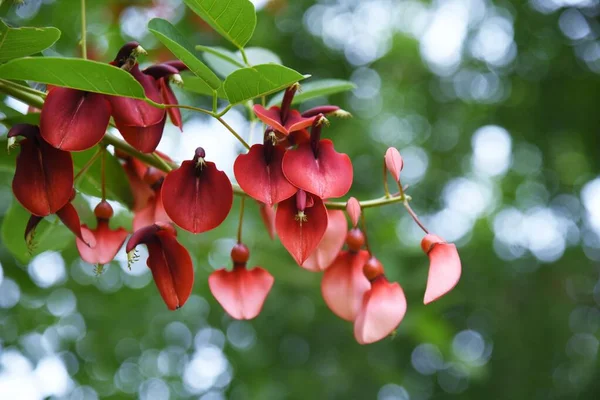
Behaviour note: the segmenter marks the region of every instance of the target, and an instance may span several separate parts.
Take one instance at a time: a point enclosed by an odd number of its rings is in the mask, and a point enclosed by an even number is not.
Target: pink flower
[[[421,246],[423,250],[428,256],[430,260],[430,265],[426,289],[424,297],[424,304],[428,304],[436,300],[447,293],[455,287],[459,280],[461,275],[461,262],[455,245],[447,243],[441,238],[432,234],[428,234],[422,239]]]

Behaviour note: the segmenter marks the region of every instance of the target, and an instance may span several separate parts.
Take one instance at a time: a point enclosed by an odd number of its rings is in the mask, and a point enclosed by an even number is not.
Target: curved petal
[[[386,167],[390,174],[394,177],[395,181],[400,181],[400,173],[403,168],[403,161],[401,156],[398,150],[393,147],[387,149],[384,159]]]
[[[233,191],[230,181],[224,172],[218,170],[213,162],[206,162],[198,174],[193,161],[184,161],[179,169],[171,171],[166,177],[162,185],[162,202],[167,215],[180,227],[193,233],[198,233],[210,230],[220,225],[226,218],[232,206],[233,198]]]
[[[318,198],[314,198],[314,205],[304,210],[306,218],[304,221],[298,218],[298,211],[296,207],[296,196],[292,196],[278,205],[276,216],[276,229],[281,242],[299,265],[302,265],[319,244],[324,235],[327,228],[328,220],[327,211],[322,200]]]
[[[287,151],[283,159],[283,171],[287,179],[295,186],[324,199],[339,197],[344,196],[349,190],[352,184],[353,176],[353,168],[350,159],[347,155],[336,152],[331,141],[327,139],[319,141],[319,152],[316,159],[309,144],[300,145],[296,150]]]
[[[144,227],[157,223],[168,223],[172,222],[168,215],[166,213],[163,206],[161,192],[161,188],[159,188],[149,200],[146,206],[135,212],[133,220],[133,230],[136,231]]]
[[[283,174],[282,167],[282,163],[283,157],[286,151],[282,146],[274,146],[272,149],[272,156],[268,165],[264,158],[265,146],[261,144],[256,144],[251,147],[248,153],[239,155],[234,164],[234,173],[237,181],[241,188],[251,197],[270,206],[290,197],[297,191],[296,187],[289,183]]]
[[[270,107],[269,109],[265,109],[262,105],[257,104],[253,106],[253,110],[256,116],[263,122],[267,125],[272,127],[275,130],[286,135],[289,133],[286,128],[283,127],[280,116],[280,108],[276,106]]]
[[[163,78],[158,81],[159,83],[161,96],[164,104],[177,105],[178,101],[172,89],[168,83],[167,84],[166,78]],[[167,112],[171,121],[175,126],[179,127],[182,132],[182,119],[181,112],[179,108],[172,107],[167,109]]]
[[[182,245],[178,243],[175,237],[171,232],[164,230],[159,230],[156,234],[157,241],[149,241],[147,244],[149,255],[146,263],[151,270],[156,285],[165,303],[170,310],[174,310],[183,306],[191,294],[194,280],[194,274],[192,261],[190,255]]]
[[[461,275],[461,263],[458,252],[454,244],[442,243],[435,243],[428,254],[430,260],[430,264],[426,289],[424,297],[424,304],[428,304],[436,300],[450,291],[455,287],[459,280]]]
[[[154,192],[149,185],[144,182],[142,178],[138,174],[133,163],[128,160],[123,165],[126,174],[130,185],[133,196],[133,205],[132,210],[135,212],[143,209],[154,195]]]
[[[288,134],[297,131],[310,127],[313,123],[316,116],[308,117],[304,117],[296,110],[289,110],[288,116],[285,122],[284,127]]]
[[[68,203],[55,213],[66,227],[74,233],[76,237],[85,242],[88,246],[93,247],[97,244],[93,235],[85,238],[82,236],[80,219],[78,215],[76,210],[71,203]]]
[[[122,228],[115,230],[111,230],[107,220],[100,219],[95,230],[90,230],[86,225],[82,225],[81,230],[84,240],[89,241],[89,235],[95,237],[96,245],[93,247],[88,247],[83,241],[78,238],[76,240],[76,245],[82,259],[91,264],[107,264],[112,261],[128,236],[128,232]]]
[[[115,119],[115,123],[117,128],[124,138],[131,146],[144,153],[150,153],[155,151],[162,137],[165,123],[166,121],[166,114],[161,118],[163,119],[156,124],[149,126],[131,126],[125,125]]]
[[[343,246],[346,238],[347,224],[346,218],[344,212],[340,210],[328,210],[328,223],[326,231],[317,248],[313,251],[305,262],[301,266],[306,269],[311,271],[318,272],[326,270],[333,262],[336,258]]]
[[[104,95],[86,92],[68,88],[56,87],[49,92],[41,112],[40,129],[42,137],[53,147],[67,151],[80,151],[88,149],[94,146],[103,138],[110,119],[110,106]]]
[[[359,344],[368,344],[381,340],[393,332],[402,320],[405,314],[407,305],[403,290],[397,282],[391,283],[382,276],[371,282],[371,289],[365,293],[362,305],[354,323],[354,332],[355,338]]]
[[[259,267],[249,270],[244,266],[235,266],[231,272],[224,269],[214,271],[209,277],[208,281],[211,292],[216,299],[229,315],[236,319],[243,320],[253,319],[260,313],[266,298],[274,283],[274,279],[269,272]]]
[[[260,210],[260,214],[268,234],[271,239],[274,239],[276,230],[275,225],[275,210],[273,206],[268,206],[263,203],[259,203]]]
[[[370,288],[370,284],[363,272],[363,267],[370,256],[367,250],[362,250],[356,253],[345,251],[341,252],[331,265],[325,270],[321,284],[321,289],[322,295],[326,303],[333,313],[343,319],[350,321],[354,321],[362,304],[363,296]]]
[[[20,153],[17,158],[16,169],[12,184],[13,191],[16,198],[28,211],[37,216],[46,216],[56,212],[69,202],[72,193],[73,183],[73,165],[71,155],[67,152],[56,149],[46,143],[40,138],[23,139],[20,143]]]
[[[154,107],[142,100],[116,96],[107,96],[107,100],[111,103],[111,111],[117,125],[124,125],[131,126],[146,127],[158,124],[165,116],[165,110]],[[161,103],[161,98],[159,90],[153,78],[141,72],[137,64],[129,71],[137,81],[141,84],[145,91],[146,97],[157,103]]]

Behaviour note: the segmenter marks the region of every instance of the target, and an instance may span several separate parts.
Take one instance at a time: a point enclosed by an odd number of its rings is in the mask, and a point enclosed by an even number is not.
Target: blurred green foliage
[[[361,199],[381,196],[381,160],[387,146],[397,146],[405,158],[405,171],[415,210],[444,235],[454,235],[461,254],[464,276],[452,293],[425,308],[422,304],[428,261],[419,248],[419,234],[398,204],[366,211],[370,246],[385,266],[388,277],[401,283],[407,295],[408,312],[394,337],[365,347],[354,342],[351,325],[333,316],[320,296],[320,275],[299,269],[278,242],[269,240],[254,204],[249,207],[243,236],[251,251],[250,265],[260,265],[275,275],[276,283],[259,318],[249,322],[231,321],[211,296],[205,279],[213,269],[228,265],[237,225],[238,200],[223,226],[195,237],[180,231],[179,237],[193,255],[197,275],[192,299],[178,312],[168,312],[141,261],[128,273],[123,254],[99,275],[79,260],[73,236],[52,233],[65,264],[52,254],[31,263],[8,252],[22,235],[22,227],[5,223],[22,210],[12,197],[9,156],[0,156],[0,218],[3,223],[0,251],[0,390],[16,380],[8,374],[13,354],[21,354],[35,365],[51,356],[61,357],[72,382],[63,398],[80,399],[108,398],[297,399],[597,399],[600,392],[598,345],[600,319],[598,283],[600,190],[593,190],[600,168],[597,139],[600,84],[599,2],[567,2],[540,0],[525,2],[453,1],[426,3],[378,0],[356,1],[269,0],[259,11],[257,29],[249,44],[276,52],[286,66],[320,79],[350,79],[358,86],[354,94],[336,94],[301,105],[337,104],[356,115],[352,120],[334,120],[326,133],[354,162],[355,182],[350,194]],[[218,46],[236,50],[178,1],[87,1],[89,58],[109,62],[123,42],[136,39],[150,52],[144,62],[169,59],[173,56],[145,29],[151,17],[169,19],[192,45]],[[80,24],[79,1],[25,1],[24,5],[6,10],[5,21],[14,26],[55,26],[63,34],[44,55],[79,56]],[[479,128],[499,126],[509,146],[504,158],[501,140],[478,149]],[[210,97],[178,91],[181,103],[211,108]],[[457,30],[462,36],[458,61],[443,64]],[[94,224],[89,204],[78,195],[77,206],[85,223]],[[504,40],[510,46],[497,59],[485,49]],[[131,213],[122,210],[114,222],[130,227]],[[200,121],[209,128],[207,119],[182,110],[186,122]],[[15,115],[10,103],[0,104],[0,112],[9,118]],[[445,16],[440,35],[427,29]],[[198,145],[212,132],[198,132]],[[490,171],[498,159],[506,165]],[[493,25],[501,31],[483,31]]]

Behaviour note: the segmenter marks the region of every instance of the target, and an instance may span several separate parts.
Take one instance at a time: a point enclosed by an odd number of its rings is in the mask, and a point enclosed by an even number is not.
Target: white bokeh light
[[[511,164],[511,156],[512,140],[508,131],[500,126],[492,125],[488,125],[480,128],[474,133],[472,138],[473,156],[473,164],[474,172],[489,176],[495,176],[502,175],[507,171]]]
[[[32,279],[39,287],[46,288],[54,285],[63,281],[66,277],[65,263],[60,253],[52,251],[48,251],[40,254],[31,261],[28,267],[28,272]]]

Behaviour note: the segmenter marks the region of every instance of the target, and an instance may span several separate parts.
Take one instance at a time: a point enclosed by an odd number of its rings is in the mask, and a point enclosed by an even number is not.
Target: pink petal
[[[341,252],[331,265],[325,270],[321,285],[321,291],[324,299],[329,308],[338,316],[343,319],[350,321],[354,321],[362,303],[364,294],[371,288],[370,284],[363,272],[363,267],[370,256],[367,250],[362,250],[356,253],[345,251]]]
[[[327,229],[317,248],[311,253],[309,257],[301,266],[305,269],[316,272],[323,271],[332,264],[343,246],[346,238],[347,224],[344,212],[340,210],[328,210],[328,222]]]
[[[56,214],[64,225],[76,235],[76,237],[88,244],[91,248],[96,245],[95,237],[93,235],[85,238],[82,236],[80,219],[76,210],[71,203],[67,203],[67,204],[57,211]]]
[[[97,244],[93,247],[88,247],[81,239],[76,239],[77,248],[83,260],[91,264],[107,264],[112,261],[128,236],[128,232],[122,228],[115,230],[111,230],[107,220],[98,220],[98,227],[94,230],[90,230],[85,224],[81,228],[82,235],[85,240],[89,242],[89,237],[93,236]]]
[[[210,275],[208,281],[210,289],[213,295],[219,303],[233,318],[241,320],[246,320],[255,318],[260,312],[268,294],[275,280],[269,272],[259,267],[249,270],[244,266],[237,265],[231,272],[224,269],[215,271]]]
[[[403,290],[397,282],[391,283],[382,276],[375,279],[371,284],[371,289],[366,292],[364,296],[362,305],[354,323],[354,334],[356,339],[359,344],[369,344],[380,340],[391,334],[401,322],[405,314],[407,305]]]
[[[403,168],[403,161],[401,156],[399,152],[396,148],[389,147],[385,154],[385,160],[386,168],[394,178],[396,182],[400,180],[400,173]]]
[[[274,239],[276,231],[275,222],[275,218],[276,214],[273,206],[268,206],[263,203],[259,202],[260,214],[268,234],[271,239]]]
[[[308,117],[303,117],[297,110],[289,110],[288,116],[285,122],[284,127],[288,134],[297,131],[307,128],[312,125],[316,116]]]
[[[351,161],[347,155],[335,151],[331,140],[326,139],[319,142],[319,152],[316,159],[310,144],[301,145],[295,150],[287,151],[283,159],[283,172],[290,183],[301,189],[314,194],[323,199],[340,197],[346,194],[349,190],[352,184],[353,176],[353,169]]]
[[[436,300],[450,291],[455,287],[459,280],[461,275],[461,263],[458,252],[454,244],[442,243],[435,243],[428,253],[430,264],[426,289],[424,297],[424,304],[428,304]]]
[[[347,202],[346,209],[347,214],[350,218],[353,227],[357,227],[361,213],[361,207],[359,202],[356,198],[352,197],[350,197]]]
[[[171,220],[164,210],[161,194],[161,187],[155,192],[154,196],[149,199],[146,206],[135,212],[133,220],[133,230],[136,231],[144,227],[152,225],[156,223],[168,223],[172,222]]]
[[[267,125],[272,127],[273,129],[286,135],[290,133],[283,126],[280,117],[280,108],[276,106],[266,109],[262,106],[257,104],[253,106],[253,110],[256,116]]]

